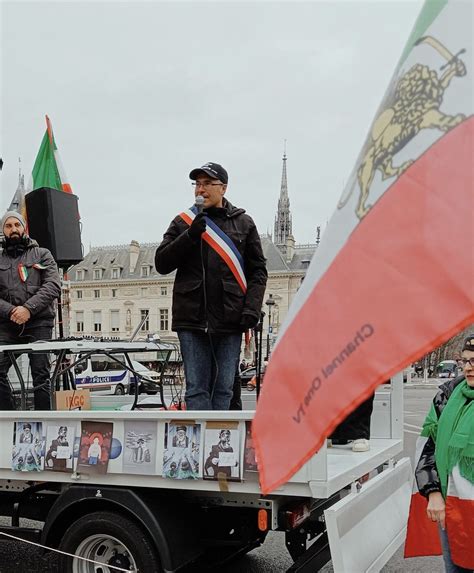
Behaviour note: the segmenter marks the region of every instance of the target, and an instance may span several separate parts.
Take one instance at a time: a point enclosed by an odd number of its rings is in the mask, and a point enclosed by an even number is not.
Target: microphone
[[[202,213],[204,206],[204,197],[203,197],[200,195],[198,195],[195,199],[195,206],[197,210],[197,214],[198,214]]]

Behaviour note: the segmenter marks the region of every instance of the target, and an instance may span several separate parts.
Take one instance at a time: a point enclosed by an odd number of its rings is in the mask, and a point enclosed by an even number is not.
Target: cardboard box
[[[77,410],[91,410],[90,389],[80,389],[78,390],[68,390],[56,391],[54,395],[55,409],[63,411],[64,410],[68,411]]]

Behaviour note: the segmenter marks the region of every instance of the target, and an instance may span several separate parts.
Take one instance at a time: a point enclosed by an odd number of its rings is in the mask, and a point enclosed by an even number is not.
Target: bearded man
[[[27,235],[25,221],[19,212],[9,211],[3,217],[1,223],[4,237],[2,243],[3,249],[0,253],[0,345],[15,344],[24,344],[51,339],[55,316],[55,301],[60,295],[60,279],[56,263],[49,249],[39,247],[37,243]],[[48,353],[34,353],[29,356],[33,383],[35,410],[51,410],[50,381],[50,361]],[[11,366],[11,361],[4,353],[0,353],[0,410],[13,410],[14,406],[7,374]]]

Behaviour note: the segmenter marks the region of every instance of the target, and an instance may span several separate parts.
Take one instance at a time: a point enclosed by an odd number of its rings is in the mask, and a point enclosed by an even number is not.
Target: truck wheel
[[[95,564],[64,555],[60,555],[60,564],[59,571],[74,573],[89,573],[93,572],[112,573],[116,570],[108,567],[113,566],[142,573],[159,573],[163,571],[154,547],[148,535],[133,521],[117,513],[103,511],[91,513],[76,520],[66,531],[60,543],[59,550],[83,558],[97,562]]]
[[[125,390],[123,386],[124,385],[118,384],[116,387],[115,391],[115,395],[123,395],[125,394]]]

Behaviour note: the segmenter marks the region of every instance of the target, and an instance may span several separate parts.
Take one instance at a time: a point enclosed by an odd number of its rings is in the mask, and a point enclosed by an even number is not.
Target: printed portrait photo
[[[12,469],[16,471],[30,472],[39,471],[44,470],[43,447],[42,422],[16,422],[14,428],[12,458]]]
[[[123,456],[123,470],[125,473],[146,474],[154,474],[156,462],[157,430],[156,422],[127,421],[124,426],[125,446]]]
[[[220,477],[230,480],[240,480],[240,440],[239,427],[238,423],[232,422],[208,422],[206,427],[205,436],[204,459],[204,470],[203,475],[204,479],[209,479],[216,480]]]
[[[113,428],[113,423],[83,421],[81,424],[81,433],[79,453],[79,457],[76,471],[81,472],[95,474],[106,474],[110,456]]]
[[[71,473],[73,470],[73,452],[75,436],[75,427],[65,425],[57,425],[47,426],[44,467],[49,470],[56,471],[67,472]]]
[[[255,448],[252,437],[251,430],[251,421],[245,421],[246,433],[245,437],[244,460],[244,471],[251,471],[255,472],[258,471]]]
[[[172,479],[197,479],[201,477],[201,428],[200,424],[175,422],[166,423],[163,459],[163,476]]]

